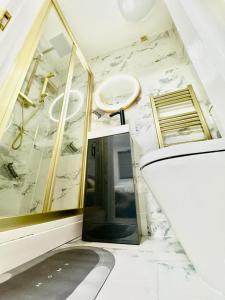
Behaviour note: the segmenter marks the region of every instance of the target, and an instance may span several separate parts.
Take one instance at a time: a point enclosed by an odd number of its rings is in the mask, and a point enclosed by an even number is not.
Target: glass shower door
[[[37,48],[20,92],[15,103],[8,125],[0,142],[0,217],[24,215],[42,212],[49,166],[55,141],[58,123],[53,121],[49,112],[52,102],[64,92],[68,72],[72,46],[72,42],[69,37],[55,10],[51,9]],[[56,114],[61,114],[61,106],[58,104]]]
[[[58,210],[62,210],[80,207],[79,199],[80,199],[81,176],[82,168],[82,163],[84,147],[86,118],[87,102],[88,78],[88,74],[81,64],[77,57],[76,57],[71,86],[69,100],[69,104],[66,117],[66,121],[60,157],[58,163],[56,175],[54,192],[53,194],[51,210],[53,211]],[[54,106],[60,105],[60,101]],[[57,123],[58,116],[55,117]]]

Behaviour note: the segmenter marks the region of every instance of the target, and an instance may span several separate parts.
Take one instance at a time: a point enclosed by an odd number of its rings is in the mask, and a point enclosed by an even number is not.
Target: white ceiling
[[[128,23],[122,16],[118,7],[117,0],[58,0],[59,3],[71,27],[84,54],[88,59],[105,54],[117,49],[127,46],[133,42],[139,40],[141,36],[146,35],[151,36],[164,31],[172,26],[172,21],[163,0],[157,0],[152,10],[146,19],[136,23]]]

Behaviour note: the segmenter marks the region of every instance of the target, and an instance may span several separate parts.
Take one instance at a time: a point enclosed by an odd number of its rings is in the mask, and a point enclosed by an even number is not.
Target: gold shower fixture
[[[43,85],[42,90],[40,96],[40,102],[44,102],[46,97],[48,96],[47,89],[49,81],[49,79],[55,77],[56,75],[56,74],[52,72],[48,72],[50,73],[46,73],[48,74],[45,76]]]
[[[27,108],[31,106],[33,107],[37,107],[36,106],[33,102],[33,101],[29,99],[27,95],[26,95],[22,92],[20,92],[18,96],[18,100],[22,106]]]
[[[27,96],[29,93],[34,79],[40,62],[42,62],[43,57],[46,53],[47,54],[53,50],[54,50],[52,46],[51,48],[49,48],[40,53],[35,57],[34,58],[34,63],[31,74],[28,80],[26,88],[24,92]]]

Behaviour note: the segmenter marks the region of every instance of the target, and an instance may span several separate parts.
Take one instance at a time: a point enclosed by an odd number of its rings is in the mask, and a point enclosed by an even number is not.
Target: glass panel
[[[14,107],[11,117],[0,144],[0,216],[24,215],[25,214],[42,212],[43,202],[48,171],[54,143],[54,139],[57,129],[57,124],[51,120],[49,112],[53,99],[60,95],[64,90],[69,66],[72,44],[64,28],[55,11],[52,9],[45,24],[41,38],[22,87]],[[60,106],[57,111],[60,112]]]
[[[88,140],[87,175],[84,203],[84,213],[83,232],[82,239],[89,241],[112,242],[138,244],[139,240],[138,227],[136,209],[136,203],[133,176],[130,139],[129,133],[123,133],[110,136],[101,137]]]
[[[52,210],[58,210],[74,208],[79,208],[79,196],[81,173],[82,156],[84,137],[85,115],[87,100],[88,75],[77,58],[75,66],[70,94],[70,99],[67,114],[67,120],[65,128],[60,158],[59,159],[52,205]],[[57,112],[57,106],[60,105],[60,101],[55,100],[55,111]],[[56,113],[53,113],[53,116],[56,120],[58,117]]]

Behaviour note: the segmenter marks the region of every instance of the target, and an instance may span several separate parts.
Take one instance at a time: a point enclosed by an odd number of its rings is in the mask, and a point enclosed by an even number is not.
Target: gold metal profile
[[[93,95],[94,79],[92,73],[88,73],[88,84],[87,99],[87,103],[84,128],[84,133],[82,157],[81,176],[80,186],[79,199],[79,208],[83,208],[84,204],[84,194],[85,190],[86,172],[87,158],[88,142],[88,138],[87,138],[91,123],[91,119],[92,99]]]
[[[186,113],[183,113],[176,116],[177,115],[168,117],[160,118],[159,117],[159,121],[161,124],[164,123],[169,122],[175,120],[183,119],[187,119],[197,116],[197,112],[190,112]]]
[[[164,144],[164,147],[172,146],[173,145],[177,145],[178,143],[170,143],[168,144]],[[205,141],[205,138],[201,138],[203,139],[195,139],[193,142]],[[184,142],[179,142],[179,145],[180,144],[184,144],[188,142],[186,141],[182,141]]]
[[[184,94],[182,93],[187,93],[187,88],[183,88],[185,89],[181,89],[177,91],[171,92],[156,96],[154,96],[155,101],[156,100],[160,98],[166,98],[171,96],[175,97],[173,96]]]
[[[184,129],[188,127],[188,128],[191,127],[201,125],[201,123],[198,119],[197,121],[187,122],[186,122],[182,124],[178,124],[167,126],[161,128],[161,132],[175,131],[173,130],[177,129]]]
[[[208,127],[205,119],[200,106],[194,91],[193,87],[190,85],[188,85],[188,89],[192,98],[193,102],[193,104],[198,115],[201,122],[201,125],[203,129],[203,131],[205,135],[206,139],[212,139],[212,137],[210,131]]]
[[[160,123],[160,127],[163,128],[172,126],[170,127],[172,127],[176,125],[186,124],[191,123],[197,121],[199,122],[199,117],[197,116],[192,118],[187,119],[183,119],[172,121],[165,123]]]
[[[154,104],[157,106],[155,107],[160,107],[160,108],[164,106],[169,106],[173,104],[178,104],[184,102],[192,101],[192,99],[190,98],[183,98],[179,99],[169,99],[166,101]]]
[[[155,123],[156,130],[157,136],[158,141],[160,148],[164,146],[163,135],[162,137],[161,130],[159,120],[157,109],[155,104],[154,97],[151,97],[150,100],[151,100],[153,115]]]
[[[21,216],[13,216],[0,218],[0,232],[8,230],[16,229],[16,228],[38,224],[52,221],[64,218],[79,215],[83,214],[82,213],[82,209],[71,209],[67,210],[59,211],[43,213],[29,214]]]
[[[174,132],[178,130],[185,130],[188,128],[201,128],[203,133],[204,137],[203,139],[194,139],[191,141],[197,141],[202,140],[211,139],[212,137],[201,109],[195,94],[192,86],[188,84],[187,88],[173,92],[153,97],[151,97],[151,102],[158,140],[160,148],[172,145],[181,143],[185,143],[184,141],[170,144],[166,144],[164,141],[164,135],[168,133]],[[161,109],[165,110],[169,108],[170,112],[174,106],[187,103],[191,104],[194,110],[189,112],[172,115],[165,117],[160,117],[159,112],[160,108]],[[185,142],[190,142],[189,140]]]

